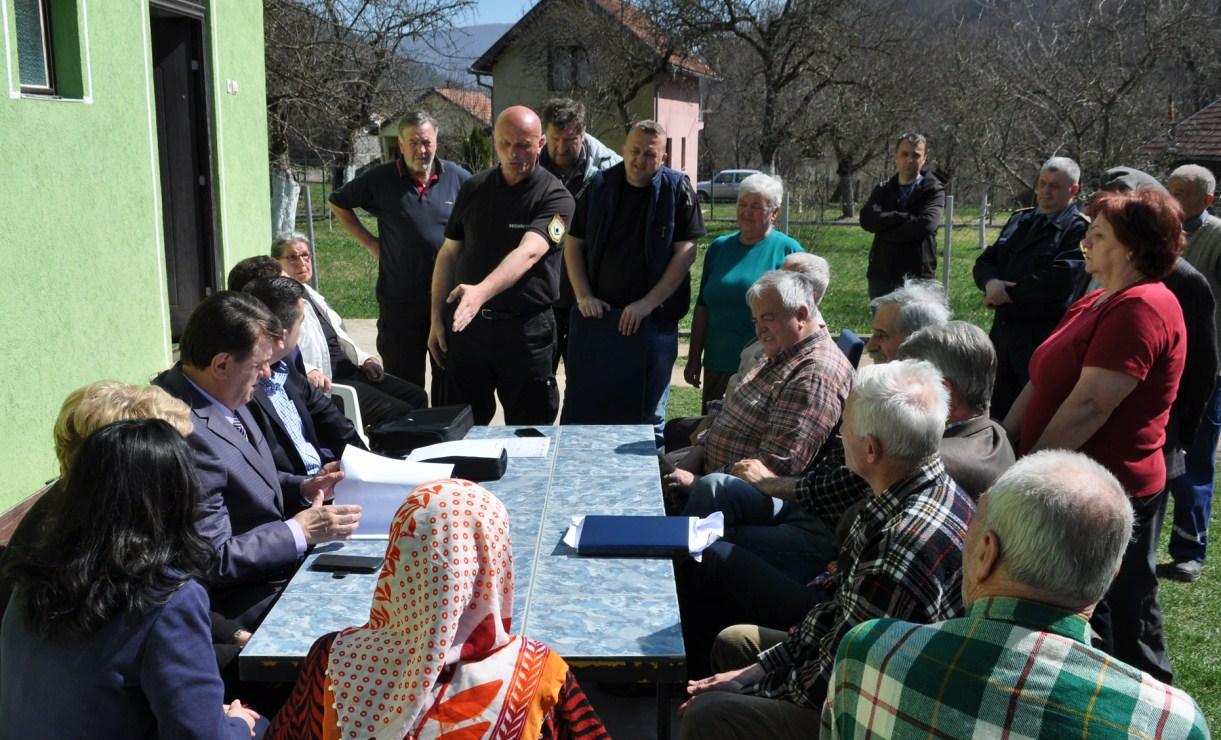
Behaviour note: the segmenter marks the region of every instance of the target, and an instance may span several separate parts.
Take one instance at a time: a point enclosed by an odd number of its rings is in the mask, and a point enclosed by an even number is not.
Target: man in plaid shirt
[[[842,430],[846,465],[869,483],[871,493],[843,544],[847,568],[836,575],[838,585],[830,601],[816,606],[790,633],[742,625],[725,630],[714,645],[713,664],[722,673],[688,684],[693,698],[686,704],[681,733],[682,738],[809,738],[817,727],[834,655],[841,636],[858,623],[886,615],[929,623],[961,614],[961,558],[964,535],[975,510],[970,498],[948,477],[937,453],[948,412],[948,394],[935,367],[922,361],[900,361],[861,369],[845,409]]]
[[[1088,737],[1207,738],[1209,728],[1192,698],[1090,646],[1089,617],[1112,580],[1131,535],[1133,512],[1122,487],[1110,472],[1079,452],[1043,451],[1024,458],[999,479],[981,499],[965,543],[963,587],[967,616],[927,626],[893,619],[871,620],[851,629],[841,641],[822,716],[822,737]]]

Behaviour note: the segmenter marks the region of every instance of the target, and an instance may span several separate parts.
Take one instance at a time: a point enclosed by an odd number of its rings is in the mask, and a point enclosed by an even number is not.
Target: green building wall
[[[6,93],[0,101],[0,357],[0,512],[11,507],[57,474],[50,432],[61,402],[69,390],[102,378],[143,384],[173,361],[168,318],[149,31],[149,10],[146,3],[81,0],[53,4],[74,9],[80,35],[83,94],[78,100],[56,100],[19,95],[13,0],[0,0],[4,24],[0,62],[6,67]],[[261,3],[226,1],[209,3],[208,38],[217,230],[221,268],[266,249],[270,231]]]

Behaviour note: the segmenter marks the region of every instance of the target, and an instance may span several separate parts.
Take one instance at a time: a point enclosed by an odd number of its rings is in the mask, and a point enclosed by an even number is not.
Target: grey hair
[[[1082,453],[1048,449],[1024,457],[1003,474],[983,496],[988,503],[975,525],[995,532],[1001,546],[1001,560],[1010,579],[1045,593],[1062,606],[1077,609],[1096,604],[1106,593],[1130,542],[1134,517],[1129,499],[1114,474]]]
[[[924,135],[914,132],[905,132],[896,139],[895,150],[897,152],[899,147],[903,142],[907,142],[911,144],[913,148],[924,146],[927,152],[927,139]]]
[[[549,126],[554,126],[558,129],[563,130],[575,123],[580,132],[584,134],[584,124],[586,117],[586,109],[583,103],[577,100],[569,98],[550,98],[543,103],[540,116],[544,130]]]
[[[1195,164],[1186,164],[1178,167],[1171,172],[1168,179],[1180,179],[1195,186],[1201,195],[1209,195],[1214,193],[1216,186],[1216,177],[1208,168]]]
[[[739,185],[738,202],[745,196],[749,194],[761,194],[767,202],[770,209],[776,209],[782,205],[784,191],[782,182],[778,178],[762,173],[756,173],[745,178]]]
[[[859,370],[851,392],[854,398],[847,415],[853,433],[859,436],[873,436],[880,442],[885,455],[915,464],[937,454],[949,411],[949,397],[940,372],[930,363],[920,360],[898,360],[892,362],[867,366]]]
[[[283,232],[275,236],[271,247],[270,256],[278,260],[282,257],[284,249],[294,244],[301,243],[311,245],[309,237],[301,232],[292,231],[290,232]]]
[[[406,128],[418,128],[426,124],[430,125],[439,137],[440,132],[440,128],[438,123],[435,118],[425,111],[413,111],[404,115],[399,123],[398,130],[400,138]]]
[[[944,324],[926,327],[909,335],[899,348],[897,358],[924,360],[934,365],[953,386],[962,402],[978,415],[988,412],[997,370],[997,356],[991,340],[981,328],[966,321],[950,321]]]
[[[899,310],[896,327],[905,337],[925,327],[943,324],[950,320],[951,314],[944,291],[940,283],[934,280],[908,278],[902,287],[872,300],[870,304],[871,315],[875,315],[880,305],[893,304],[898,306]]]
[[[1054,156],[1045,161],[1041,167],[1040,172],[1064,173],[1071,180],[1071,184],[1079,184],[1080,180],[1080,168],[1078,164],[1070,158],[1061,156]]]
[[[635,122],[630,126],[629,134],[633,131],[638,131],[649,136],[658,137],[663,139],[667,138],[667,132],[662,124],[654,120],[650,120],[646,119]]]
[[[812,317],[818,314],[817,304],[813,295],[813,281],[802,273],[780,270],[773,270],[765,273],[751,285],[746,294],[746,301],[752,307],[760,300],[766,290],[770,288],[777,293],[786,312],[790,315],[796,314],[801,307],[807,308]]]
[[[821,303],[830,282],[830,269],[827,260],[817,255],[807,252],[795,252],[786,256],[781,265],[781,269],[796,272],[805,276],[811,281],[813,299],[816,305]]]

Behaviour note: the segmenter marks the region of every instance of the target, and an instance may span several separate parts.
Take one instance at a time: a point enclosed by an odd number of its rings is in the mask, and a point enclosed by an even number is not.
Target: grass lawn
[[[1161,591],[1170,655],[1176,675],[1176,684],[1194,696],[1212,725],[1221,719],[1221,614],[1221,575],[1214,574],[1210,564],[1195,584],[1164,582]],[[864,275],[870,237],[854,224],[794,225],[789,232],[807,248],[829,260],[833,279],[821,309],[832,331],[848,328],[867,335],[870,324]],[[337,225],[330,229],[326,220],[315,222],[320,288],[340,315],[351,318],[376,318],[377,312],[374,290],[377,269],[374,260]],[[978,252],[978,228],[961,222],[954,228],[950,296],[954,316],[988,328],[991,320],[972,281],[971,269]],[[700,391],[684,384],[672,386],[668,412],[669,418],[699,414]],[[709,222],[710,235],[701,241],[693,279],[697,286],[703,253],[711,239],[735,229],[730,223]],[[988,242],[996,238],[1000,228],[988,230]],[[1007,214],[996,214],[995,222],[1002,225]],[[718,215],[732,212],[718,204]],[[1212,523],[1218,527],[1216,511]],[[689,316],[682,327],[689,328]],[[373,229],[372,219],[365,223]]]

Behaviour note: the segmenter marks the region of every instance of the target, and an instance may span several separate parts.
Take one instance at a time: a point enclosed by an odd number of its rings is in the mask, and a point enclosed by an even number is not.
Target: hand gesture
[[[383,366],[375,357],[369,357],[361,366],[361,370],[367,379],[373,382],[377,383],[381,382],[384,377],[385,373]]]
[[[444,369],[447,352],[446,333],[444,326],[441,322],[434,321],[430,324],[430,328],[427,343],[428,350],[433,360],[439,368]]]
[[[308,546],[325,542],[349,539],[358,527],[361,515],[361,507],[357,505],[323,505],[323,495],[320,490],[314,497],[311,506],[292,517],[301,527]]]
[[[458,303],[454,313],[452,328],[454,332],[461,332],[479,313],[486,298],[481,288],[477,285],[458,284],[450,293],[446,300],[448,304]]]
[[[307,379],[310,384],[319,391],[323,393],[329,393],[331,389],[331,381],[320,369],[312,369],[307,374]]]
[[[618,328],[623,336],[630,336],[638,330],[642,323],[652,312],[654,307],[642,300],[631,303],[623,309],[620,319]]]
[[[241,701],[236,699],[228,705],[222,705],[224,714],[228,717],[236,717],[241,719],[247,724],[250,729],[251,738],[254,736],[254,726],[260,716],[257,712],[243,705]]]
[[[578,309],[582,316],[586,318],[601,318],[610,307],[606,302],[593,296],[589,296],[588,298],[578,299]]]
[[[757,459],[749,458],[734,462],[729,469],[730,474],[752,484],[756,484],[763,480],[771,479],[777,477],[764,463]]]
[[[701,372],[702,369],[700,361],[696,358],[689,357],[683,372],[684,378],[689,384],[695,388],[700,388]]]
[[[1001,305],[1012,302],[1007,292],[1007,288],[1016,284],[1013,282],[1000,280],[995,278],[988,281],[985,286],[985,291],[984,306],[991,308],[995,308]]]

